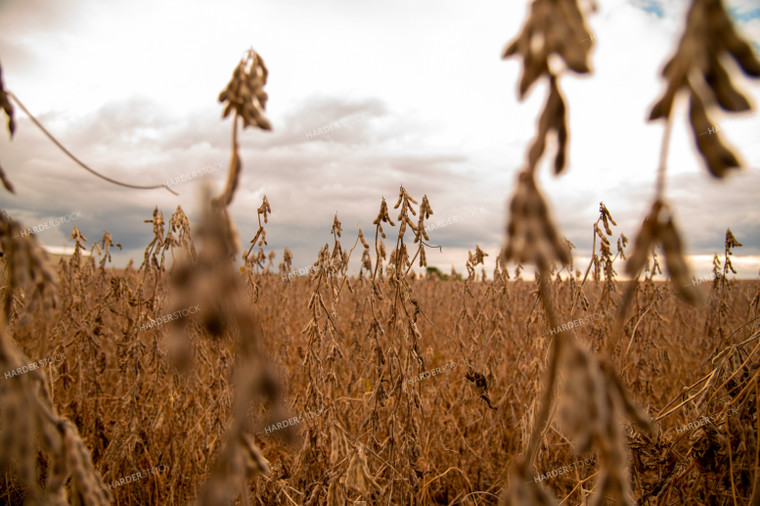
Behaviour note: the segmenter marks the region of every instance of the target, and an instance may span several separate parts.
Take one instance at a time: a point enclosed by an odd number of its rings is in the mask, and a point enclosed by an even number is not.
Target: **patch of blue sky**
[[[662,18],[664,17],[664,11],[661,5],[654,0],[645,0],[644,2],[643,9],[645,12],[654,13],[657,17]]]
[[[742,12],[735,7],[731,7],[728,9],[730,17],[734,20],[736,26],[740,28],[756,19],[760,18],[760,8],[750,10]],[[746,35],[756,51],[760,53],[760,39],[754,38],[748,33]]]
[[[743,22],[746,22],[756,18],[760,18],[760,8],[755,9],[740,13],[739,9],[732,7],[728,9],[730,14],[733,19]]]

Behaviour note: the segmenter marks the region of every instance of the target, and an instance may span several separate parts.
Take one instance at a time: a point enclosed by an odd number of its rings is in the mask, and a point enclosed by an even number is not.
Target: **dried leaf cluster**
[[[736,31],[722,0],[694,0],[688,14],[686,27],[675,54],[665,66],[662,73],[668,83],[664,95],[652,108],[650,119],[670,118],[678,91],[687,90],[690,98],[690,121],[697,148],[711,174],[722,179],[733,169],[739,168],[740,164],[735,154],[723,143],[719,134],[711,131],[713,124],[707,114],[709,108],[717,106],[728,112],[739,112],[751,110],[749,101],[732,83],[725,58],[730,56],[748,77],[760,78],[760,62],[751,47]]]

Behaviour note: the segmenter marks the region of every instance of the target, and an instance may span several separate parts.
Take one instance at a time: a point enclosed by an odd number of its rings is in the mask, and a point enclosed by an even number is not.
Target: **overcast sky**
[[[393,206],[401,183],[415,199],[427,193],[437,220],[460,215],[460,222],[431,231],[431,243],[443,245],[443,252],[428,251],[428,263],[444,270],[463,270],[468,251],[478,245],[488,253],[488,273],[504,240],[505,210],[546,95],[545,83],[537,85],[524,103],[515,98],[520,66],[518,59],[500,60],[501,51],[518,33],[526,16],[526,1],[383,0],[163,1],[133,0],[129,2],[0,0],[0,60],[6,85],[72,152],[104,174],[137,184],[155,184],[204,167],[225,166],[207,177],[217,191],[223,187],[230,154],[231,119],[223,120],[217,98],[246,49],[253,45],[270,69],[268,114],[273,132],[247,129],[241,134],[242,182],[231,208],[244,245],[256,234],[256,209],[266,194],[273,210],[266,234],[279,263],[284,246],[295,252],[294,268],[313,264],[320,247],[331,240],[329,233],[335,211],[345,226],[344,247],[354,243],[357,223],[369,237],[382,196]],[[687,2],[683,0],[599,0],[599,11],[587,18],[596,39],[592,77],[564,76],[561,82],[569,103],[570,167],[562,177],[554,177],[545,162],[539,175],[562,231],[576,246],[576,268],[590,255],[591,229],[602,200],[631,240],[651,204],[663,125],[644,121],[664,86],[658,74],[680,35]],[[201,179],[174,187],[180,197],[161,190],[132,190],[114,186],[83,171],[57,149],[17,110],[17,132],[12,141],[0,134],[0,162],[16,188],[16,196],[0,191],[0,206],[30,227],[53,217],[82,211],[76,224],[92,242],[107,229],[126,250],[113,256],[117,266],[134,257],[138,264],[153,231],[143,222],[157,205],[167,220],[179,204],[194,218]],[[739,118],[714,114],[712,118],[742,155],[747,168],[724,183],[713,180],[696,156],[683,105],[679,106],[671,142],[667,189],[697,275],[708,273],[713,253],[721,252],[727,226],[745,247],[736,249],[734,263],[742,277],[757,278],[760,265],[760,114]],[[760,0],[729,0],[738,29],[760,50]],[[39,239],[48,246],[66,246],[71,225],[39,233]],[[758,102],[760,85],[737,76],[735,81]],[[344,119],[334,131],[312,137],[309,132]]]

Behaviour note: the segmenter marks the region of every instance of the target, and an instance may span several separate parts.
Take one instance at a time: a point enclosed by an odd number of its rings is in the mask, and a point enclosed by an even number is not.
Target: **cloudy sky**
[[[243,179],[231,209],[245,244],[256,233],[256,210],[265,194],[273,210],[267,230],[270,251],[288,247],[295,253],[294,268],[309,266],[327,241],[335,211],[345,226],[344,247],[354,243],[357,223],[369,236],[382,196],[394,205],[400,183],[417,199],[427,194],[438,220],[459,215],[460,221],[431,232],[431,242],[444,248],[428,252],[429,265],[462,271],[468,251],[478,245],[489,253],[488,272],[504,239],[505,209],[547,91],[543,83],[534,88],[525,103],[516,100],[519,61],[499,59],[503,47],[517,34],[525,18],[527,1],[482,0],[473,4],[446,0],[392,0],[164,1],[134,0],[129,2],[0,0],[0,60],[6,85],[77,156],[105,175],[137,184],[154,184],[206,167],[225,166],[206,178],[217,190],[223,188],[230,151],[231,120],[222,120],[217,98],[246,49],[254,46],[270,69],[268,113],[273,132],[247,129],[241,136]],[[569,103],[571,137],[569,170],[557,179],[543,166],[540,177],[562,231],[577,246],[576,267],[591,254],[591,226],[603,201],[618,222],[620,232],[632,237],[650,205],[664,125],[644,121],[664,86],[658,74],[680,36],[687,0],[599,0],[599,11],[587,18],[596,39],[592,77],[567,76],[561,80]],[[108,230],[125,249],[113,256],[117,265],[139,259],[152,234],[147,219],[156,205],[167,219],[179,204],[194,218],[201,179],[176,186],[179,197],[162,190],[127,190],[89,175],[59,151],[17,110],[17,132],[12,141],[0,134],[0,161],[16,188],[16,195],[0,192],[0,207],[29,226],[80,210],[76,224],[92,242]],[[742,155],[747,168],[724,183],[712,180],[696,155],[681,104],[671,140],[667,188],[697,274],[707,274],[713,253],[721,252],[727,226],[745,246],[737,249],[735,263],[742,277],[757,278],[760,267],[760,114],[740,118],[713,114],[712,118]],[[760,0],[728,0],[736,25],[760,52]],[[39,233],[39,239],[48,246],[66,246],[71,225]],[[735,80],[758,103],[760,81]],[[316,129],[332,124],[339,126],[328,134],[310,135]]]

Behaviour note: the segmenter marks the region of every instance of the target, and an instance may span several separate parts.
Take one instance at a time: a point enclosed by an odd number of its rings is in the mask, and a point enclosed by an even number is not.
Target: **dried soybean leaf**
[[[264,90],[268,76],[268,71],[260,55],[251,48],[246,57],[242,59],[233,72],[233,76],[225,89],[220,94],[217,100],[221,103],[227,102],[223,114],[225,119],[233,109],[242,119],[244,127],[254,125],[264,130],[271,130],[271,124],[264,116],[268,96]]]
[[[719,134],[711,131],[711,124],[702,101],[698,94],[692,91],[690,103],[690,118],[698,150],[702,156],[710,173],[717,178],[724,178],[731,169],[738,169],[740,164],[736,156],[722,142]]]
[[[13,186],[9,179],[7,177],[1,166],[0,167],[0,180],[8,192],[15,194],[15,191]]]
[[[535,168],[544,152],[546,145],[546,138],[550,131],[556,131],[558,138],[558,149],[554,165],[556,174],[560,174],[566,165],[568,131],[566,119],[566,108],[565,103],[555,78],[550,78],[550,89],[549,96],[539,121],[537,135],[528,152],[528,167],[531,171]]]
[[[660,202],[655,202],[649,214],[645,219],[634,243],[634,248],[633,252],[626,263],[625,270],[628,275],[632,277],[638,274],[647,262],[649,252],[657,237],[657,215],[662,205]]]
[[[750,110],[750,105],[747,99],[738,91],[734,87],[728,74],[713,55],[712,63],[704,75],[707,83],[713,91],[715,97],[719,105],[725,110],[735,112],[740,112]]]
[[[15,132],[15,128],[14,111],[5,89],[4,84],[2,77],[2,68],[0,65],[0,106],[8,118],[7,125],[10,136],[12,137]]]
[[[711,40],[719,41],[720,46],[727,51],[738,64],[747,77],[760,77],[760,61],[757,57],[750,44],[741,37],[736,31],[730,18],[722,7],[717,13],[710,17],[711,31]]]
[[[662,242],[665,253],[666,269],[672,281],[677,292],[688,302],[692,304],[697,304],[700,300],[698,291],[694,290],[690,282],[691,277],[683,251],[682,241],[671,216],[669,216],[666,222],[660,226],[660,238]]]
[[[670,116],[673,104],[677,91],[676,87],[668,87],[668,88],[664,96],[653,106],[648,120],[655,120],[661,118],[666,118]]]
[[[559,103],[555,111],[554,128],[557,132],[558,148],[554,164],[555,174],[560,174],[566,166],[568,145],[568,138],[569,132],[567,122],[566,106],[561,96],[558,91]]]
[[[507,229],[507,244],[504,250],[504,261],[514,260],[521,263],[534,263],[540,266],[547,266],[558,260],[564,265],[569,265],[571,260],[568,248],[562,241],[551,217],[546,202],[536,186],[533,174],[524,170],[518,177],[518,186],[510,204],[509,218]]]
[[[507,45],[502,53],[502,59],[520,54],[523,59],[523,69],[519,85],[519,95],[522,100],[534,83],[543,75],[550,75],[548,59],[553,54],[559,55],[570,70],[581,74],[590,72],[588,61],[589,53],[592,45],[582,43],[584,34],[589,33],[576,0],[534,0],[531,6],[530,16],[523,26],[519,35]]]
[[[690,116],[696,145],[711,174],[719,178],[724,177],[731,169],[738,168],[740,164],[733,152],[724,145],[718,135],[712,135],[710,123],[706,113],[706,108],[717,105],[724,110],[734,112],[750,110],[749,101],[734,85],[720,58],[727,52],[738,62],[745,74],[751,77],[760,77],[760,63],[748,43],[738,35],[721,0],[700,0],[693,2],[689,10],[686,27],[679,43],[676,53],[662,70],[668,84],[664,96],[654,105],[650,114],[650,120],[670,117],[673,101],[680,89],[689,88],[691,93]],[[701,72],[707,87],[689,80],[698,76]]]

